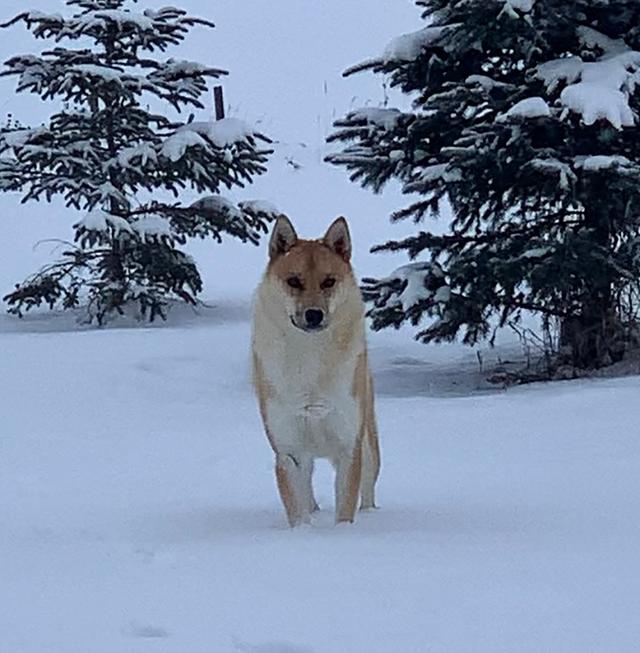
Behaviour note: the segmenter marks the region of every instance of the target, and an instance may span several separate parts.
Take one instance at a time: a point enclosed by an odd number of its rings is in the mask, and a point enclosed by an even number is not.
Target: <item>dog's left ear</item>
[[[331,225],[328,229],[323,239],[323,243],[348,262],[350,260],[352,250],[351,243],[351,239],[347,222],[344,217],[338,217]]]

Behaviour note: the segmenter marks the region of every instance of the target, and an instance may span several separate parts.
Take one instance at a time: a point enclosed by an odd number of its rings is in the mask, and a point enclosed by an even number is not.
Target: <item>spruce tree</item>
[[[412,218],[422,226],[416,236],[375,246],[374,250],[404,250],[413,261],[384,279],[365,279],[364,293],[372,303],[373,328],[427,321],[416,336],[424,342],[450,340],[461,334],[468,344],[490,335],[494,328],[531,311],[560,324],[560,345],[572,364],[584,368],[604,365],[623,356],[629,337],[629,321],[624,313],[624,296],[640,278],[640,5],[633,0],[419,0],[426,26],[392,41],[382,55],[351,68],[345,75],[368,69],[389,76],[391,84],[413,98],[411,112],[388,108],[355,110],[339,121],[330,139],[343,147],[328,160],[349,170],[353,179],[377,192],[390,179],[398,179],[413,203],[391,216],[395,220]],[[423,224],[438,214],[447,200],[454,216],[446,234]]]
[[[235,119],[194,121],[192,112],[186,121],[177,119],[185,109],[203,109],[202,97],[207,91],[207,80],[227,74],[222,69],[163,55],[167,50],[180,44],[193,26],[214,26],[175,7],[140,10],[128,0],[65,0],[74,13],[69,16],[31,11],[21,13],[2,27],[23,23],[35,37],[51,43],[40,55],[19,55],[7,60],[0,75],[17,77],[17,92],[29,92],[55,104],[59,110],[40,126],[24,127],[12,120],[0,131],[0,190],[22,192],[22,202],[47,200],[60,195],[74,215],[75,242],[66,245],[61,258],[18,285],[6,298],[12,313],[19,314],[43,303],[51,307],[71,308],[86,303],[90,319],[101,323],[114,311],[122,313],[125,306],[132,303],[147,320],[165,316],[168,301],[178,298],[193,303],[203,284],[194,260],[179,248],[191,237],[220,239],[225,234],[256,244],[275,211],[263,202],[247,202],[235,205],[218,194],[222,188],[241,187],[266,170],[269,140]],[[187,205],[180,201],[181,191],[195,190],[203,196]]]

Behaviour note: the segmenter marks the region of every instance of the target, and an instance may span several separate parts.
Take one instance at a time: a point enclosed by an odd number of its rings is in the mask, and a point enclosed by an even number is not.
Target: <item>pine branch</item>
[[[61,99],[66,106],[38,128],[8,126],[0,131],[0,190],[22,192],[21,202],[62,198],[68,207],[86,212],[74,223],[76,247],[64,251],[60,260],[34,274],[5,298],[16,315],[41,304],[71,308],[84,302],[91,320],[100,322],[134,304],[145,318],[164,317],[169,300],[178,298],[193,303],[203,284],[194,261],[177,248],[193,236],[221,241],[224,234],[256,244],[278,212],[256,203],[233,204],[218,196],[221,187],[242,188],[266,170],[270,139],[233,119],[217,122],[180,122],[145,107],[150,99],[166,109],[203,108],[208,80],[228,74],[224,69],[174,58],[161,60],[154,55],[182,42],[193,26],[214,27],[213,23],[173,7],[136,12],[127,10],[125,0],[66,0],[77,12],[70,16],[24,11],[2,26],[9,27],[23,21],[35,38],[49,40],[56,45],[39,54],[19,55],[9,58],[0,74],[17,78],[17,92],[29,92],[44,100]],[[191,206],[156,202],[132,210],[138,193],[170,192],[177,197],[188,187],[206,195]],[[83,47],[74,49],[57,45],[62,41],[80,41]]]

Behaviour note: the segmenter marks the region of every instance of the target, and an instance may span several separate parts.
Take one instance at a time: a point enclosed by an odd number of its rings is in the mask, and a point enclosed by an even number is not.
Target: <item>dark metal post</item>
[[[222,120],[225,116],[223,94],[223,86],[215,86],[213,90],[214,96],[215,118],[217,120]]]

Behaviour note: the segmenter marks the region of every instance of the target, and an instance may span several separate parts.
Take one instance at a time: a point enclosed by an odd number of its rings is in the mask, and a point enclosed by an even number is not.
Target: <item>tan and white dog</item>
[[[351,244],[348,227],[344,218],[337,218],[321,240],[299,240],[290,220],[281,215],[274,228],[269,245],[269,264],[256,293],[253,329],[253,379],[266,434],[275,454],[275,469],[278,488],[291,527],[309,521],[311,513],[318,509],[313,493],[312,477],[315,458],[328,458],[335,467],[336,522],[353,522],[360,495],[362,509],[374,508],[374,487],[378,476],[380,461],[374,406],[373,386],[368,365],[363,301],[350,264]]]

